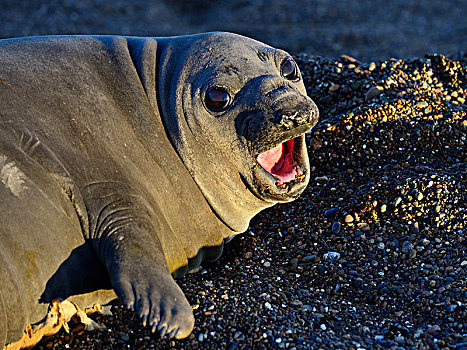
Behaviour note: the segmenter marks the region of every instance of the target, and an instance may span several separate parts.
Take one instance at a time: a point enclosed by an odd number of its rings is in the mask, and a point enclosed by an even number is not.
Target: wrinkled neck
[[[250,191],[244,183],[237,167],[225,155],[227,146],[223,143],[222,136],[212,138],[202,133],[193,121],[193,111],[192,90],[197,81],[192,81],[193,71],[199,70],[199,67],[195,67],[197,60],[187,48],[179,47],[175,44],[165,46],[160,56],[158,80],[158,91],[163,122],[173,146],[192,177],[200,189],[216,216],[234,232],[244,232],[248,227],[250,219],[260,211],[274,204],[259,199]]]

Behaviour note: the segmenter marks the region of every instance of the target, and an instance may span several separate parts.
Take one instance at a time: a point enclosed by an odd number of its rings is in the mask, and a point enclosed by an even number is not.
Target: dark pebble
[[[339,209],[337,208],[331,208],[327,210],[324,213],[325,216],[330,217],[334,217],[339,213]]]
[[[339,221],[338,223],[337,221],[332,224],[332,229],[331,229],[334,234],[338,234],[339,233],[341,229],[341,225]]]

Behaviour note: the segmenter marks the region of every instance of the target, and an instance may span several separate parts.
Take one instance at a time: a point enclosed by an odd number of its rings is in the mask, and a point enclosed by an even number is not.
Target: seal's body
[[[253,40],[229,33],[208,33],[194,36],[165,38],[103,37],[81,36],[26,38],[0,41],[0,264],[0,342],[11,342],[20,337],[26,324],[38,322],[45,315],[47,305],[56,298],[70,299],[85,307],[95,303],[104,303],[117,296],[160,333],[182,338],[191,332],[194,321],[190,305],[172,277],[182,275],[205,259],[214,260],[221,254],[225,240],[246,229],[252,216],[275,203],[294,200],[308,183],[309,170],[303,133],[311,129],[317,119],[316,107],[306,95],[298,68],[286,53]]]

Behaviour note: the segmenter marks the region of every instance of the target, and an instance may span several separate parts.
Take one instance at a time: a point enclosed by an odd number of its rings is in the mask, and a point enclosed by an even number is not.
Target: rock
[[[370,101],[377,97],[379,97],[382,93],[384,89],[383,87],[379,86],[372,86],[367,92],[365,96],[365,101]]]
[[[357,224],[357,228],[362,231],[366,232],[370,231],[370,225],[369,227],[368,223],[362,223],[362,222]]]
[[[245,336],[242,332],[238,331],[234,333],[234,339],[237,341],[243,341],[245,340]]]
[[[289,266],[291,270],[295,270],[298,266],[298,259],[296,258],[292,258],[289,263]]]
[[[312,262],[316,259],[316,255],[308,255],[306,256],[302,259],[302,263],[306,264]]]
[[[331,208],[327,210],[324,213],[325,216],[330,217],[334,217],[339,211],[339,209],[337,208]]]
[[[340,259],[340,253],[336,252],[328,252],[323,255],[323,259],[326,261],[332,262],[337,261]]]
[[[243,256],[244,259],[251,259],[253,255],[254,254],[250,251],[248,251],[244,253]]]
[[[432,325],[434,326],[430,326],[427,330],[428,333],[434,333],[441,330],[441,328],[437,325]]]
[[[414,249],[414,244],[409,241],[404,241],[401,248],[402,252],[402,253],[407,254],[412,250]]]
[[[332,228],[331,229],[334,234],[338,234],[340,232],[341,228],[341,224],[337,221],[332,224]]]

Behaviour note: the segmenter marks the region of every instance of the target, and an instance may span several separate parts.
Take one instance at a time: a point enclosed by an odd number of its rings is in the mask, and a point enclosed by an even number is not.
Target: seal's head
[[[318,117],[317,107],[307,95],[298,66],[289,54],[254,40],[230,33],[209,33],[161,42],[163,52],[160,58],[160,81],[159,90],[162,114],[172,141],[178,153],[218,216],[235,231],[243,231],[251,217],[260,210],[277,202],[286,202],[297,198],[307,185],[309,178],[309,164],[304,135],[316,124]]]

